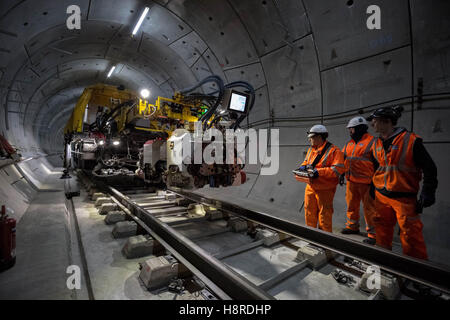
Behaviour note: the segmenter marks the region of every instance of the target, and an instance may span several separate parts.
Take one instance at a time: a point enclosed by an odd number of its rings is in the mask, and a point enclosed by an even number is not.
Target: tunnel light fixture
[[[149,7],[145,7],[144,11],[143,12],[134,29],[132,33],[133,36],[136,35],[136,34],[141,26],[141,25],[149,10]]]
[[[141,97],[144,99],[148,98],[150,94],[150,91],[147,89],[142,89],[140,92]]]
[[[112,74],[114,71],[116,67],[117,66],[112,66],[112,67],[109,72],[107,76],[109,78]]]

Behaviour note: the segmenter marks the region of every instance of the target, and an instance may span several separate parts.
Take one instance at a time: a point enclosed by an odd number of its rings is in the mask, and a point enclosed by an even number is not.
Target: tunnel
[[[279,169],[275,175],[261,175],[261,164],[245,166],[246,182],[240,186],[198,189],[196,194],[218,199],[303,225],[305,221],[304,200],[305,185],[295,180],[291,171],[300,166],[309,148],[307,132],[313,125],[322,124],[328,129],[330,142],[342,149],[350,139],[346,125],[355,116],[367,117],[378,108],[397,105],[404,109],[398,125],[420,136],[426,149],[436,164],[438,184],[435,203],[420,215],[430,263],[447,267],[450,263],[450,203],[447,197],[450,175],[447,165],[450,161],[450,111],[450,2],[445,0],[332,0],[57,0],[1,0],[0,8],[0,133],[17,152],[19,159],[0,158],[0,204],[10,208],[9,215],[17,221],[17,265],[7,272],[15,272],[10,283],[30,282],[30,276],[19,273],[26,249],[38,243],[49,247],[41,253],[33,249],[32,260],[59,261],[66,255],[58,241],[67,241],[64,235],[68,227],[62,173],[64,146],[64,128],[83,90],[98,83],[124,87],[138,92],[144,88],[150,91],[149,102],[161,97],[172,97],[174,92],[193,86],[208,76],[217,75],[226,82],[247,81],[255,88],[255,104],[240,127],[258,129],[278,130]],[[333,233],[338,237],[347,220],[346,186],[337,186],[334,202]],[[0,291],[1,299],[37,297],[38,289],[25,292],[6,290]],[[379,9],[379,28],[371,27],[373,4]],[[138,31],[133,35],[133,30],[145,7],[149,9]],[[401,255],[400,230],[396,225],[393,241],[398,243],[397,253]],[[48,285],[49,298],[68,298],[64,293],[60,295]],[[66,277],[65,270],[55,270],[57,262],[46,268]],[[203,85],[204,93],[215,89],[208,85]],[[373,128],[369,126],[369,132],[376,136]],[[79,27],[75,26],[79,14]]]

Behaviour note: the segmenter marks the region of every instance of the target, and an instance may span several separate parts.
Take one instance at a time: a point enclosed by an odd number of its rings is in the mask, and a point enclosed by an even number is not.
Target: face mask
[[[351,133],[351,138],[356,142],[358,142],[362,137],[366,132],[367,134],[368,127],[365,125],[359,125],[355,127],[354,126],[355,131],[352,135]]]

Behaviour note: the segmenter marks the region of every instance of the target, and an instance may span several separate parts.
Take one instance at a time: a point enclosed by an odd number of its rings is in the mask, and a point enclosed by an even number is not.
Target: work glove
[[[298,169],[298,171],[306,171],[306,166],[300,166]]]
[[[425,189],[423,189],[420,196],[419,201],[422,205],[424,208],[432,206],[435,202],[435,193],[433,192],[428,191]]]
[[[342,186],[344,185],[345,181],[345,174],[341,174],[339,177],[339,185]]]
[[[313,179],[319,177],[319,173],[317,169],[314,169],[312,177]]]

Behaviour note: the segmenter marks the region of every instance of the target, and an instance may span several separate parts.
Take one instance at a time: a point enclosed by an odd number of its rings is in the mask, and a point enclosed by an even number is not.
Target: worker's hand
[[[344,185],[345,181],[345,174],[341,174],[339,177],[339,184],[340,186]]]
[[[424,208],[432,206],[435,202],[435,196],[434,192],[430,192],[425,190],[422,190],[420,197],[420,201],[422,204]]]
[[[313,179],[319,177],[319,173],[317,169],[314,169],[312,177]]]
[[[306,166],[300,166],[298,169],[298,171],[306,171]]]

